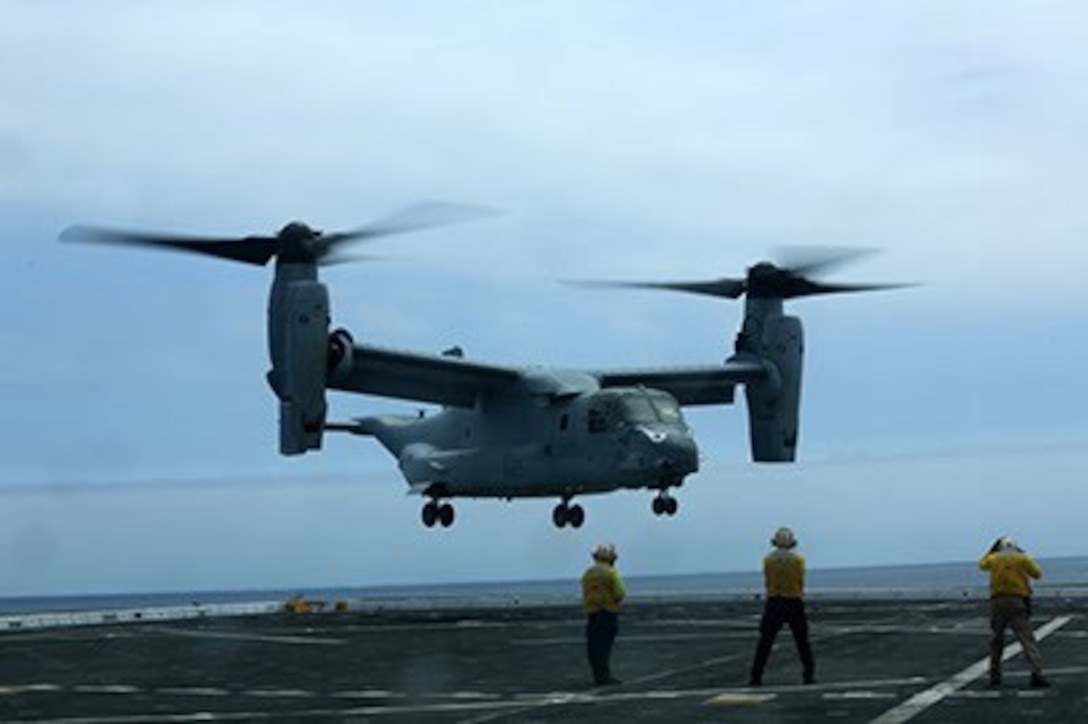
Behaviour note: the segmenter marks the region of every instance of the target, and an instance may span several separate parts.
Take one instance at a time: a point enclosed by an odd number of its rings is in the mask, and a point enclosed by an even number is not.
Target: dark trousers
[[[991,598],[991,623],[992,635],[990,645],[990,677],[1000,680],[1004,645],[1004,632],[1006,627],[1011,627],[1020,642],[1034,674],[1042,676],[1043,661],[1030,622],[1030,599],[1009,595],[999,595]]]
[[[618,630],[618,614],[606,611],[598,611],[588,615],[586,627],[586,634],[587,652],[594,679],[597,684],[603,684],[612,679],[610,667],[610,655]]]
[[[764,670],[776,636],[784,624],[789,624],[803,667],[803,675],[805,683],[812,682],[814,675],[814,662],[808,636],[808,626],[803,599],[772,597],[767,599],[760,627],[760,637],[751,671],[751,679],[753,683],[761,683]]]

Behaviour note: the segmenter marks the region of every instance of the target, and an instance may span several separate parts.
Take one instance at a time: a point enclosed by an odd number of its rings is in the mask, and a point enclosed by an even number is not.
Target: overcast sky
[[[418,2],[0,2],[0,345],[0,595],[257,587],[271,588],[575,576],[598,540],[615,541],[631,574],[753,569],[775,526],[793,524],[813,567],[972,559],[997,535],[1010,532],[1037,556],[1085,555],[1081,516],[1088,505],[1087,387],[1088,163],[1088,10],[1082,3]],[[622,492],[582,500],[589,521],[579,532],[552,528],[549,502],[460,501],[453,530],[425,530],[393,460],[371,440],[333,437],[321,454],[289,459],[277,455],[276,402],[267,386],[264,317],[270,271],[163,253],[59,244],[58,231],[75,222],[223,235],[273,232],[294,218],[324,229],[350,228],[429,198],[503,208],[502,217],[380,241],[366,249],[383,260],[329,269],[335,324],[372,343],[428,352],[460,343],[470,357],[500,363],[603,367],[717,362],[729,352],[742,308],[736,303],[685,296],[579,291],[555,283],[562,277],[685,279],[733,275],[786,245],[874,246],[883,252],[834,273],[833,280],[919,282],[917,289],[793,302],[807,329],[800,463],[767,467],[748,463],[744,407],[691,410],[704,468],[680,489],[678,518],[654,518],[648,493]],[[409,402],[335,395],[332,417],[414,410]]]

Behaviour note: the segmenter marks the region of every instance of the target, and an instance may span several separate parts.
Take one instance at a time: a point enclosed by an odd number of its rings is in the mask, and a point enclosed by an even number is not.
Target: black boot
[[[1050,682],[1044,678],[1040,673],[1031,673],[1030,687],[1034,689],[1050,687]]]

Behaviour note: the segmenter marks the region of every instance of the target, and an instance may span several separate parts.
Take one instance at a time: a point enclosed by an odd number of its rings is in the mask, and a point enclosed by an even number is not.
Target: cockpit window
[[[661,422],[674,425],[683,423],[683,416],[678,402],[671,395],[657,394],[652,394],[648,398],[651,400]]]
[[[680,407],[676,400],[669,394],[659,391],[640,389],[605,390],[595,396],[588,413],[588,427],[590,432],[602,432],[621,428],[631,425],[650,425],[660,423],[668,425],[683,425],[683,419]]]
[[[617,428],[622,418],[622,414],[619,399],[615,394],[609,393],[595,395],[588,413],[588,428],[591,433],[598,433]]]
[[[624,395],[622,401],[623,419],[627,422],[635,424],[642,424],[655,423],[659,421],[655,406],[646,394],[635,394]]]

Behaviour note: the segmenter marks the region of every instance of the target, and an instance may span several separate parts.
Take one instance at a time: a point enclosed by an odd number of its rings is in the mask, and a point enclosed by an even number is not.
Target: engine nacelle
[[[797,317],[775,315],[767,317],[763,322],[762,333],[753,351],[769,364],[769,375],[765,380],[746,385],[752,459],[756,462],[791,462],[795,460],[799,429],[799,411],[803,354],[803,327]]]
[[[286,455],[296,455],[321,448],[327,409],[325,397],[329,338],[328,332],[330,319],[328,291],[324,285],[316,281],[296,280],[275,288],[269,311],[273,366],[268,378],[280,400],[280,453]]]

